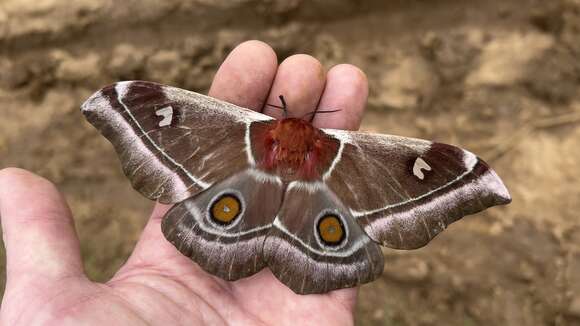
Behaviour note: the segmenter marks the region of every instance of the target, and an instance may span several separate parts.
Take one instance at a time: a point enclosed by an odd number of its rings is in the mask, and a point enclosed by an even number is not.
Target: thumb
[[[7,259],[7,292],[11,285],[20,281],[39,280],[47,281],[67,277],[84,275],[80,253],[79,243],[70,211],[63,197],[49,181],[24,170],[12,168],[0,170],[0,216]]]

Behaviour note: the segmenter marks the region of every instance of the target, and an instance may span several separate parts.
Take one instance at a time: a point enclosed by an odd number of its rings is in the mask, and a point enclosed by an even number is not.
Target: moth
[[[316,128],[307,121],[296,118],[277,120],[263,114],[193,92],[145,81],[126,81],[107,86],[92,95],[82,106],[82,113],[113,145],[134,188],[150,199],[174,206],[164,215],[162,233],[182,254],[190,258],[209,273],[231,281],[250,276],[267,267],[284,284],[298,294],[323,293],[372,281],[382,273],[384,264],[380,245],[397,249],[421,248],[454,221],[492,206],[511,202],[508,191],[496,173],[482,160],[470,152],[450,145],[423,140],[380,134]]]

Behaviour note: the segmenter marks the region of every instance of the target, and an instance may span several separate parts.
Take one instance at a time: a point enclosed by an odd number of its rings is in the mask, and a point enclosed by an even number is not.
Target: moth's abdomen
[[[269,123],[263,123],[252,125],[251,132],[251,143],[257,166],[263,170],[275,173],[288,181],[297,180],[319,180],[323,174],[330,166],[332,161],[336,155],[339,145],[337,141],[328,137],[308,122],[300,119],[289,118]]]

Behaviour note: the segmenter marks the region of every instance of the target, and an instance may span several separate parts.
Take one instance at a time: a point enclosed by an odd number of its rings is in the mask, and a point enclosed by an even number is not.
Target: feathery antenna
[[[288,118],[288,114],[287,105],[285,100],[283,96],[284,95],[279,95],[280,103],[281,101],[282,106],[275,105],[271,104],[265,104],[268,106],[280,109],[282,109],[284,113],[284,117],[287,118]]]
[[[285,119],[286,117],[287,119],[289,115],[288,113],[288,109],[287,104],[283,96],[284,95],[279,95],[279,98],[282,105],[266,104],[268,106],[279,109],[283,110]],[[315,110],[307,113],[302,116],[301,118],[305,118],[310,115],[313,115],[311,119],[312,120],[313,119],[315,114],[320,113],[332,113],[341,111],[340,109],[337,109],[333,110],[320,110],[322,111]]]

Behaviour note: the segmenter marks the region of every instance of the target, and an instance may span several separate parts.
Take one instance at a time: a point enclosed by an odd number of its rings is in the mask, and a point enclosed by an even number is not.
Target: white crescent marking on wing
[[[418,179],[423,180],[425,176],[422,170],[425,169],[423,170],[431,171],[432,169],[421,157],[417,157],[417,158],[414,163],[413,168],[413,173]]]
[[[173,109],[171,106],[167,106],[158,110],[155,112],[157,116],[162,116],[163,118],[159,123],[159,127],[164,127],[170,125],[172,121],[173,117]]]

